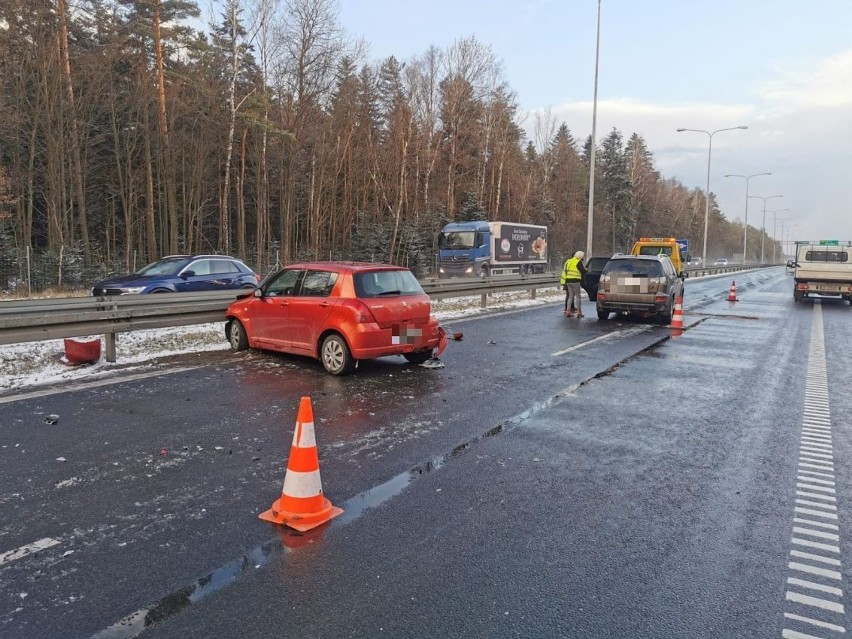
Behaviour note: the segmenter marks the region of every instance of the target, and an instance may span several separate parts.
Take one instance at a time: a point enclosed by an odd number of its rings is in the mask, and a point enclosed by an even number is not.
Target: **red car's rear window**
[[[359,298],[368,298],[385,296],[414,295],[424,294],[422,287],[411,272],[407,270],[378,270],[355,273],[354,280],[356,293]]]

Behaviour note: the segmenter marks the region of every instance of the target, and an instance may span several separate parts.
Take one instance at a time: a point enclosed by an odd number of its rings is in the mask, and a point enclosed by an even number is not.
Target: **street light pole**
[[[761,231],[761,255],[760,264],[763,265],[764,263],[764,247],[765,227],[766,205],[766,201],[773,198],[779,198],[784,196],[782,195],[774,195],[770,196],[763,197],[759,196],[749,196],[755,199],[763,199],[763,219]]]
[[[751,174],[752,175],[727,174],[723,177],[738,177],[746,179],[746,191],[745,208],[744,221],[743,244],[743,254],[742,265],[745,266],[746,260],[748,217],[749,182],[751,178],[759,176],[769,176],[773,174],[770,172],[763,172],[765,173]]]
[[[794,229],[800,228],[798,224],[786,225],[782,221],[782,251],[785,244],[792,245],[792,233]],[[795,251],[793,248],[792,252],[792,256],[795,260],[796,256]]]
[[[777,243],[776,235],[777,227],[777,221],[781,220],[783,226],[783,221],[786,220],[793,219],[790,217],[777,217],[777,213],[791,210],[788,208],[772,211],[769,212],[773,214],[773,233],[772,237],[773,241],[772,264],[775,264],[776,254],[775,248]]]
[[[703,243],[702,260],[705,265],[707,264],[707,240],[709,215],[710,179],[710,172],[712,148],[712,139],[714,134],[725,131],[740,129],[745,130],[748,126],[740,126],[725,128],[712,131],[684,128],[679,128],[675,131],[680,132],[688,131],[691,132],[698,132],[707,134],[709,139],[708,150],[707,175],[705,199],[705,208],[704,231]]]
[[[593,110],[593,116],[590,151],[589,198],[587,229],[586,256],[593,256],[593,223],[594,199],[596,151],[596,129],[599,63],[600,23],[601,0],[598,0],[595,68]]]

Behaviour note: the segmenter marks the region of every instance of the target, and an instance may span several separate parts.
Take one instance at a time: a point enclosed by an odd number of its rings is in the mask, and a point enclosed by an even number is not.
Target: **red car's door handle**
[[[320,307],[325,308],[330,306],[330,303],[328,302],[322,302],[321,304],[320,302]]]

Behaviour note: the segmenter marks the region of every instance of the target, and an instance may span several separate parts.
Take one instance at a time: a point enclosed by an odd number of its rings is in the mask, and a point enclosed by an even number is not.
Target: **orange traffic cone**
[[[738,301],[737,297],[735,280],[732,282],[727,299],[730,302],[734,302]]]
[[[682,296],[677,296],[671,321],[670,328],[678,329],[682,329],[684,326],[683,322],[682,307],[682,303],[683,299]]]
[[[342,509],[333,506],[323,494],[321,483],[312,409],[310,397],[301,397],[297,420],[281,497],[275,501],[270,509],[260,514],[259,519],[288,526],[300,531],[307,531],[320,525],[343,513]]]

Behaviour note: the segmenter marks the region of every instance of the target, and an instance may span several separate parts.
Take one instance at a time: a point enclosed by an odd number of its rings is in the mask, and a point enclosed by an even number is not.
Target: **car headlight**
[[[141,286],[137,287],[125,287],[121,289],[123,293],[130,294],[140,294],[145,290],[146,286]]]

